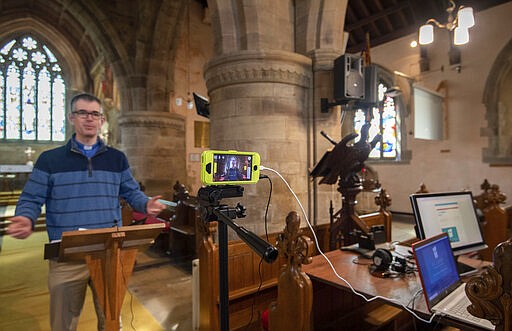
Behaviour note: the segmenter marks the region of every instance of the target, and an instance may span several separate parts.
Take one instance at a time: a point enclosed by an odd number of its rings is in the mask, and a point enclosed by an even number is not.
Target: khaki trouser
[[[87,286],[90,286],[93,294],[94,305],[98,319],[97,330],[104,330],[105,318],[90,279],[88,268],[85,263],[65,263],[49,260],[48,286],[50,294],[50,322],[52,331],[76,331],[79,319],[84,303],[86,294]]]

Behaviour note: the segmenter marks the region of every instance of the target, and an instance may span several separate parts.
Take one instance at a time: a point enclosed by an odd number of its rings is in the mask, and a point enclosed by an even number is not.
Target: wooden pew
[[[172,201],[176,203],[175,207],[166,208],[156,216],[156,220],[169,224],[157,238],[155,245],[165,253],[177,261],[190,261],[197,256],[198,239],[196,235],[196,224],[200,216],[196,197],[190,196],[188,191],[184,185],[177,181],[173,188]],[[136,213],[133,210],[125,201],[121,201],[123,225],[125,226],[135,224],[145,224],[147,215]],[[144,187],[141,182],[139,184],[144,192]]]
[[[178,201],[176,208],[175,214],[170,223],[169,244],[169,254],[174,258],[182,260],[191,260],[197,257],[198,240],[197,235],[196,225],[200,218],[199,207],[195,197],[189,197],[188,199]]]
[[[16,205],[17,202],[21,193],[20,189],[15,191],[1,191],[0,194],[0,206],[15,205]]]
[[[281,309],[285,310],[296,304],[294,312],[301,311],[306,315],[297,316],[295,322],[300,320],[304,330],[313,330],[306,313],[310,309],[306,278],[301,278],[298,283],[290,282],[286,279],[290,271],[285,271],[289,265],[289,254],[281,254],[282,248],[286,241],[281,234],[270,234],[268,242],[273,243],[277,242],[281,257],[272,264],[262,263],[260,272],[260,257],[248,246],[241,240],[233,240],[228,242],[228,253],[229,321],[231,330],[260,330],[260,319],[264,311],[270,306],[269,317],[279,328],[272,328],[272,322],[269,330],[303,330],[292,327],[280,328],[288,322],[287,318],[281,321],[273,311],[277,312]],[[219,331],[219,257],[218,247],[214,240],[217,227],[216,222],[205,223],[199,220],[197,229],[202,242],[198,245],[200,296],[199,331]],[[401,310],[392,306],[373,303],[361,307],[362,317],[368,325],[377,328],[394,323],[400,323],[398,319],[402,314]],[[314,228],[318,239],[324,243],[319,246],[328,249],[328,223]],[[312,242],[304,239],[308,248],[300,253],[306,256],[318,254]],[[300,233],[303,238],[311,234],[310,228],[306,227],[301,229]],[[280,299],[279,294],[279,283],[284,292]],[[286,295],[286,291],[297,294],[298,298],[292,294]],[[262,279],[260,286],[260,273]],[[291,263],[297,263],[296,259]]]
[[[260,263],[261,259],[247,244],[240,240],[231,240],[228,244],[228,253],[229,261],[228,265],[229,309],[229,322],[231,330],[259,330],[261,314],[277,296],[277,276],[281,266],[286,262],[283,257],[278,258],[274,263],[270,264],[264,262]],[[217,224],[216,222],[206,223],[200,220],[198,230],[201,242],[198,248],[200,287],[200,297],[199,330],[204,331],[208,330],[215,331],[219,330],[219,254],[218,247],[214,240]],[[276,243],[277,234],[269,234],[269,243]]]
[[[421,183],[419,189],[414,193],[429,193],[429,191],[427,187],[424,183]]]
[[[391,242],[392,234],[392,215],[388,208],[391,204],[391,198],[383,188],[374,200],[378,210],[374,212],[365,214],[358,214],[356,215],[361,225],[365,227],[366,231],[370,231],[371,227],[377,225],[382,225],[384,226],[386,241]],[[326,223],[313,226],[318,242],[320,249],[324,252],[330,251],[330,223]],[[314,238],[309,227],[304,227],[302,230],[306,236],[312,239]],[[337,215],[333,213],[333,207],[331,206],[330,210],[331,218],[334,219]],[[315,247],[315,251],[314,255],[318,254]]]
[[[494,184],[492,185],[485,179],[481,186],[483,191],[481,194],[474,197],[476,207],[482,211],[484,219],[482,226],[483,235],[488,248],[480,252],[483,259],[489,261],[492,259],[492,253],[498,244],[508,239],[509,235],[509,217],[506,210],[499,205],[502,204],[506,201],[506,196],[500,191],[499,186]]]
[[[184,184],[177,181],[173,187],[173,194],[172,201],[176,203],[176,207],[172,209],[167,209],[158,215],[158,217],[169,221],[170,227],[168,242],[168,254],[174,259],[180,261],[190,261],[197,257],[197,253],[198,239],[196,235],[197,231],[196,228],[197,224],[200,219],[199,206],[196,197],[190,195]]]
[[[268,330],[273,331],[287,330],[308,331],[313,329],[311,316],[313,300],[313,290],[311,281],[308,275],[301,270],[301,265],[311,263],[314,249],[314,244],[308,236],[301,235],[300,229],[300,219],[296,212],[290,212],[286,219],[286,225],[283,233],[278,236],[277,247],[279,251],[279,255],[286,260],[286,264],[283,265],[278,279],[278,290],[277,301],[271,303],[269,310],[268,323]]]
[[[379,207],[379,211],[374,213],[362,215],[358,215],[360,219],[364,222],[369,229],[373,226],[383,225],[384,227],[386,242],[392,242],[392,223],[391,225],[392,217],[391,212],[387,209],[391,204],[391,197],[387,193],[385,189],[381,189],[378,196],[375,197],[375,204]]]
[[[508,331],[512,330],[512,306],[511,302],[512,294],[512,242],[510,239],[497,245],[493,252],[493,265],[484,267],[484,271],[479,275],[471,277],[466,284],[466,292],[472,304],[467,307],[468,312],[475,316],[489,320],[495,326],[495,330],[500,331]]]
[[[358,214],[353,207],[352,209],[347,211],[342,209],[351,203],[345,203],[343,208],[336,213],[333,213],[333,207],[330,208],[330,229],[329,248],[327,251],[333,250],[341,245],[346,245],[346,240],[341,241],[340,237],[341,233],[335,235],[331,232],[344,232],[343,235],[347,235],[345,232],[350,228],[351,232],[353,228],[360,230],[366,234],[372,233],[372,227],[379,226],[383,226],[385,234],[385,241],[391,242],[392,234],[392,216],[388,209],[391,204],[391,198],[384,189],[380,189],[379,195],[375,197],[375,203],[378,207],[380,209],[376,212],[365,214]],[[346,223],[349,216],[351,224],[343,224],[345,221]],[[348,240],[349,244],[352,240]],[[346,215],[347,213],[351,215]]]

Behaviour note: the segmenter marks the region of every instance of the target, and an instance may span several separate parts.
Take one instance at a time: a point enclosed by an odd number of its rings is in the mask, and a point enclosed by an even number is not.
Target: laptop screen
[[[410,196],[412,206],[418,230],[418,238],[423,239],[428,238],[442,232],[448,233],[454,255],[458,255],[485,249],[486,245],[480,229],[480,226],[474,205],[472,193],[468,191],[461,191],[459,192],[445,192],[422,194],[414,194]]]
[[[457,270],[456,263],[450,244],[449,238],[447,233],[443,233],[418,242],[413,244],[413,250],[422,284],[424,294],[430,309],[458,286],[460,282],[460,278]]]

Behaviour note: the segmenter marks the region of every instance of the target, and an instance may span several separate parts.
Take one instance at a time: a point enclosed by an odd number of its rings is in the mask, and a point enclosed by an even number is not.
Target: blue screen
[[[453,284],[459,281],[459,276],[448,236],[444,235],[437,239],[429,242],[423,245],[420,245],[414,249],[418,266],[420,270],[425,293],[429,301],[431,302],[448,289]]]

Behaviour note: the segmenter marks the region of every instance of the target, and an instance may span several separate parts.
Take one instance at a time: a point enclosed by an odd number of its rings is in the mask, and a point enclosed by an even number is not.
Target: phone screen
[[[213,154],[213,182],[227,182],[250,181],[252,180],[252,173],[253,159],[252,155],[248,155],[218,154]]]

